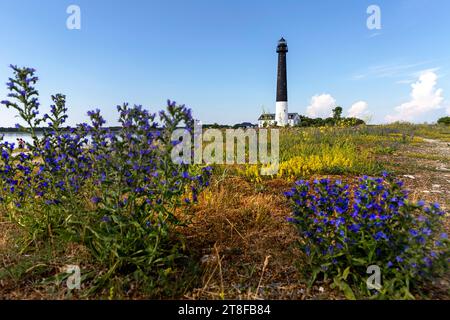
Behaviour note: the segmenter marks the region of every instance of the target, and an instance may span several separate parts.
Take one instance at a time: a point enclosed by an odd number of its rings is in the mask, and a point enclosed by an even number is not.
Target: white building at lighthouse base
[[[261,115],[258,119],[258,127],[262,128],[265,127],[275,126],[280,126],[279,122],[275,119],[277,119],[275,114],[266,113]],[[301,122],[299,113],[288,113],[287,116],[287,120],[285,125],[283,126],[290,126],[292,127],[297,125]]]

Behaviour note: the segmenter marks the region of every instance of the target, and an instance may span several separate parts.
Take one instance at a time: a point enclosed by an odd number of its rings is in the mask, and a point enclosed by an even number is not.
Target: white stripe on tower
[[[286,58],[286,54],[288,51],[287,41],[283,38],[281,38],[278,43],[277,49],[278,57],[277,87],[277,94],[276,107],[275,120],[278,126],[286,126],[288,123],[288,110],[287,87],[287,77]]]
[[[277,101],[276,104],[276,117],[277,125],[280,126],[286,126],[288,123],[288,102],[286,101]]]

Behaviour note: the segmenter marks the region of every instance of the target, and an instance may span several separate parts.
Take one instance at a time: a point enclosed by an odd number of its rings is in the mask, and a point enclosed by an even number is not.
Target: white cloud
[[[426,70],[420,74],[418,81],[412,84],[411,100],[395,108],[396,114],[386,116],[386,120],[389,122],[402,121],[412,121],[425,114],[431,111],[442,108],[442,104],[444,100],[442,89],[436,89],[438,76],[433,70]]]
[[[364,101],[358,101],[352,105],[348,111],[348,116],[351,117],[362,119],[364,119],[370,116],[368,112],[368,103]]]
[[[411,83],[414,82],[414,79],[419,77],[424,74],[427,73],[434,73],[436,74],[442,68],[438,67],[434,67],[436,68],[431,68],[415,72],[410,75],[414,77],[411,82]]]
[[[441,69],[439,68],[429,68],[431,69],[420,70],[422,71],[413,72],[408,75],[405,75],[406,79],[396,81],[396,84],[411,84],[415,83],[417,78],[420,78],[421,75],[429,72],[436,73]]]
[[[352,79],[355,80],[359,80],[371,78],[405,78],[409,80],[412,76],[417,77],[417,73],[422,73],[417,71],[420,66],[423,71],[423,67],[433,62],[431,61],[422,61],[422,62],[406,64],[397,64],[399,63],[391,64],[385,64],[373,66],[368,67],[367,69],[359,72],[360,73],[353,74]],[[439,69],[437,68],[429,69],[427,70],[436,71]],[[405,81],[404,79],[399,81]]]
[[[399,80],[394,83],[398,84],[410,84],[414,82],[414,80],[406,79],[402,80]]]
[[[372,38],[382,35],[382,32],[376,32],[368,36],[368,38]]]
[[[311,98],[311,100],[310,104],[307,108],[307,115],[311,117],[328,117],[332,115],[332,110],[336,105],[336,100],[329,94],[323,94],[319,95],[316,95]]]

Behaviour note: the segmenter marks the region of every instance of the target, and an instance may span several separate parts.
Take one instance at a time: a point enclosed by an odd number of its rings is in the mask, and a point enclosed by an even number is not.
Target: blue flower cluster
[[[311,183],[307,181],[298,181],[293,188],[285,193],[293,208],[293,215],[286,219],[298,229],[301,236],[301,247],[309,258],[312,265],[331,275],[349,267],[359,271],[361,277],[365,276],[365,268],[370,265],[377,265],[393,272],[401,273],[413,279],[431,273],[434,266],[448,265],[449,253],[447,235],[441,232],[442,222],[445,212],[437,203],[428,206],[422,201],[415,203],[408,201],[408,193],[403,188],[403,182],[394,179],[385,172],[381,178],[375,178],[364,176],[354,185],[345,184],[340,180],[332,181],[328,179],[315,180]]]
[[[14,77],[7,83],[10,100],[0,101],[5,107],[15,109],[26,125],[16,127],[30,134],[33,142],[27,144],[25,152],[17,153],[13,144],[0,140],[0,201],[8,210],[11,216],[25,231],[24,243],[31,244],[59,237],[63,241],[81,242],[108,271],[97,277],[95,288],[107,286],[107,277],[113,277],[116,271],[132,270],[134,279],[145,279],[152,283],[164,276],[168,276],[175,260],[182,255],[184,246],[177,239],[178,227],[189,222],[189,206],[197,201],[201,191],[208,186],[212,173],[211,167],[172,162],[173,142],[171,138],[172,132],[182,126],[192,133],[194,121],[190,109],[169,100],[165,111],[151,113],[139,105],[131,107],[126,103],[117,107],[120,126],[113,129],[105,126],[106,122],[98,109],[87,112],[91,121],[72,127],[66,126],[67,115],[66,98],[62,93],[53,96],[49,112],[40,117],[38,93],[34,86],[38,79],[34,69],[12,66]],[[41,123],[47,124],[42,137],[36,134],[36,130]]]
[[[126,103],[117,107],[120,127],[112,129],[104,126],[106,122],[98,109],[87,112],[91,122],[80,124],[73,128],[65,125],[67,118],[66,96],[59,94],[52,96],[53,103],[50,107],[50,112],[40,116],[39,111],[38,93],[34,86],[38,80],[34,69],[11,66],[15,75],[7,84],[10,99],[0,102],[7,107],[16,109],[27,126],[19,128],[31,134],[33,143],[27,144],[27,153],[14,154],[14,145],[7,142],[0,142],[0,165],[1,201],[15,204],[17,208],[29,207],[28,211],[41,212],[55,212],[55,223],[68,222],[56,216],[71,215],[70,210],[94,210],[98,223],[116,220],[104,218],[120,215],[131,219],[140,225],[166,226],[179,221],[175,213],[178,207],[196,202],[202,189],[208,186],[212,169],[208,167],[174,163],[171,158],[172,145],[170,138],[172,131],[183,124],[191,131],[194,123],[191,110],[168,100],[167,110],[159,112],[159,122],[155,113],[151,113],[139,105],[131,107]],[[38,137],[35,131],[40,123],[46,123],[47,127],[42,137]],[[48,220],[48,214],[41,217]]]

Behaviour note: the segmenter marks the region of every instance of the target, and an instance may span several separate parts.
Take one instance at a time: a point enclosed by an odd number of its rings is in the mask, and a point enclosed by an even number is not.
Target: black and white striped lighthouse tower
[[[277,84],[277,90],[276,107],[275,120],[278,126],[286,126],[288,123],[288,110],[287,87],[287,81],[286,58],[286,54],[288,51],[287,41],[283,38],[281,38],[278,43],[276,52],[278,53],[278,61]]]

